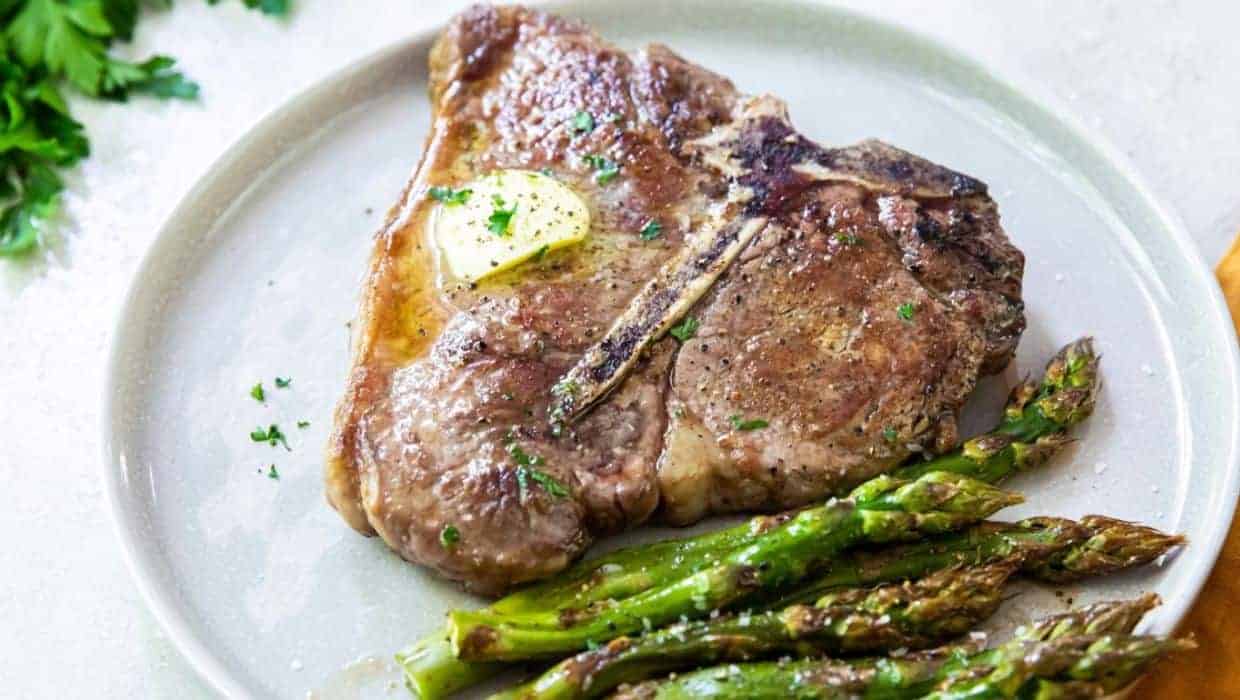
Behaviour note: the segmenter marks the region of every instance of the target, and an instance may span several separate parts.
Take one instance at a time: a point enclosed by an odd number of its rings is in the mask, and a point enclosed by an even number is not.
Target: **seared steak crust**
[[[955,441],[955,414],[980,375],[1005,366],[1024,327],[1019,291],[1023,257],[1007,242],[984,184],[878,142],[827,150],[794,133],[777,99],[744,97],[726,80],[655,46],[632,55],[613,48],[580,23],[522,8],[477,6],[454,19],[431,55],[434,120],[421,165],[378,238],[363,298],[351,374],[328,453],[327,497],[356,530],[378,534],[400,554],[486,593],[554,573],[580,554],[594,538],[652,518],[686,524],[713,512],[780,509],[807,503],[888,468],[916,451],[937,449]],[[587,242],[472,286],[441,277],[426,231],[430,184],[456,184],[498,168],[547,169],[588,199],[592,229]],[[547,420],[553,386],[614,323],[685,245],[734,217],[753,217],[766,225],[689,311],[701,327],[683,346],[668,338],[648,347],[617,387],[579,420],[558,430]],[[621,165],[621,177],[600,186],[582,156],[600,153]],[[579,134],[567,125],[581,109],[596,115],[596,129]],[[635,233],[651,218],[662,224],[662,237],[646,242]],[[769,423],[759,430],[741,430],[753,418]]]

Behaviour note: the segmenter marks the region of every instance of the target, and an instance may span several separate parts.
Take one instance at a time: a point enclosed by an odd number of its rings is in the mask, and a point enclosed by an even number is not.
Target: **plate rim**
[[[146,279],[166,253],[181,222],[193,214],[199,199],[237,169],[240,155],[273,138],[285,122],[347,79],[431,43],[444,26],[438,23],[380,47],[330,71],[252,121],[237,138],[226,146],[163,220],[130,279],[108,339],[99,427],[101,435],[101,474],[108,516],[127,568],[147,608],[200,679],[226,697],[248,697],[252,694],[191,627],[175,595],[158,584],[153,558],[139,547],[142,533],[134,529],[121,499],[127,472],[125,455],[118,451],[116,406],[123,369],[127,320],[134,313]],[[809,0],[757,0],[746,3],[756,9],[832,13],[845,20],[866,24],[882,32],[904,35],[914,43],[983,78],[1018,104],[1061,128],[1113,171],[1161,219],[1159,228],[1170,236],[1195,273],[1213,281],[1211,269],[1178,214],[1150,189],[1130,160],[1106,137],[1091,130],[1047,88],[1009,66],[996,70],[962,49],[902,23],[862,11]],[[1229,452],[1231,467],[1223,477],[1223,496],[1214,502],[1217,509],[1226,509],[1207,536],[1192,543],[1195,550],[1206,555],[1189,564],[1183,595],[1165,603],[1155,631],[1169,633],[1182,622],[1195,603],[1222,550],[1240,497],[1240,430],[1233,430]],[[1233,335],[1224,360],[1230,380],[1232,416],[1240,416],[1240,344]],[[1218,284],[1209,284],[1207,289],[1213,326],[1231,327],[1230,314]],[[529,4],[550,11],[571,13],[578,3],[573,0],[534,1]]]
[[[127,319],[134,313],[147,276],[152,272],[176,235],[179,222],[193,214],[199,199],[230,174],[240,154],[277,137],[280,126],[334,86],[387,61],[397,60],[408,52],[430,43],[443,26],[435,25],[380,47],[327,73],[255,119],[212,162],[161,223],[129,282],[108,339],[99,428],[101,433],[101,475],[109,519],[127,569],[147,608],[197,675],[213,690],[228,698],[252,697],[252,690],[241,684],[233,673],[203,641],[187,620],[176,599],[156,581],[155,561],[138,544],[142,534],[134,530],[124,511],[122,485],[126,480],[126,459],[116,444],[117,410],[116,405],[123,369]]]

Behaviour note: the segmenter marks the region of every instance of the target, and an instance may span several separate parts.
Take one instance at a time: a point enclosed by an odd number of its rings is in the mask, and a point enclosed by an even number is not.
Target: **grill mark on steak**
[[[982,183],[875,141],[826,150],[794,132],[778,99],[743,97],[726,79],[685,61],[660,45],[630,55],[610,46],[579,22],[518,7],[476,6],[454,19],[430,55],[433,122],[421,164],[377,240],[359,314],[352,367],[328,450],[326,482],[329,500],[356,530],[380,535],[400,555],[487,594],[561,570],[599,536],[651,520],[685,524],[710,513],[787,508],[819,499],[898,463],[913,451],[935,449],[955,440],[955,414],[981,373],[1002,369],[1023,329],[1020,253],[1007,241]],[[426,231],[430,184],[460,184],[495,168],[545,168],[588,199],[594,223],[585,243],[473,286],[440,277]],[[621,318],[667,262],[686,254],[691,271],[711,262],[685,251],[719,252],[726,242],[701,237],[737,216],[768,222],[697,298],[675,293],[672,284],[654,290],[656,308],[683,302],[700,322],[698,336],[680,346],[668,339],[644,345],[642,326],[608,345],[596,382],[629,371],[587,414],[555,436],[547,425],[552,386]],[[567,497],[518,481],[510,445],[542,460],[539,468],[565,486]],[[594,152],[621,164],[621,176],[599,186],[581,157]],[[582,135],[565,126],[581,110],[622,116]],[[647,243],[635,234],[652,217],[663,225],[663,237]],[[763,430],[735,431],[731,416],[769,420]],[[913,322],[896,316],[901,302],[916,306]],[[461,534],[450,547],[439,541],[448,524]],[[747,111],[761,128],[741,129]]]

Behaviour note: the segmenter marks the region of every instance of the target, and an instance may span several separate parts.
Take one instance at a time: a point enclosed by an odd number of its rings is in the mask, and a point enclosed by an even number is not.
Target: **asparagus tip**
[[[1014,442],[1013,446],[1017,449],[1016,459],[1019,469],[1031,469],[1043,465],[1054,455],[1076,440],[1061,432],[1041,436],[1031,443]]]
[[[1099,371],[1100,355],[1096,352],[1092,338],[1085,337],[1068,344],[1051,359],[1045,372],[1041,395],[1036,399],[1043,414],[1066,427],[1077,424],[1092,414],[1101,386],[1101,376]]]
[[[1081,519],[1080,524],[1091,533],[1089,538],[1060,557],[1049,561],[1037,569],[1037,575],[1045,580],[1064,582],[1087,576],[1101,575],[1150,563],[1187,542],[1182,535],[1168,534],[1143,525],[1099,515],[1091,515]]]
[[[1069,612],[1044,618],[1017,631],[1017,636],[1024,639],[1039,641],[1048,641],[1064,637],[1086,634],[1097,635],[1129,634],[1149,611],[1161,604],[1161,599],[1156,594],[1147,593],[1133,599],[1101,602],[1079,608]]]

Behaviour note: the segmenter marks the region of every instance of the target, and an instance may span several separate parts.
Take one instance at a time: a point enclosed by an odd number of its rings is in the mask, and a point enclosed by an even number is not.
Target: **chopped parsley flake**
[[[552,394],[558,396],[571,396],[576,394],[579,388],[576,382],[571,379],[563,379],[552,387]]]
[[[272,447],[282,443],[286,450],[291,451],[285,436],[277,425],[273,424],[264,430],[261,426],[250,433],[251,440],[255,442],[268,442]]]
[[[539,173],[547,177],[554,177],[554,171],[548,167],[544,167],[539,170]]]
[[[290,378],[286,378],[276,377],[274,381],[276,387],[282,389],[287,388],[291,385],[292,379]]]
[[[265,401],[265,392],[262,383],[260,382],[254,385],[250,391],[250,396],[255,400],[261,403]]]
[[[750,431],[765,428],[769,426],[769,422],[764,419],[757,419],[743,420],[740,415],[731,415],[728,419],[734,429],[740,431]]]
[[[267,476],[270,479],[275,480],[279,480],[280,475],[275,465],[271,464],[268,469]]]
[[[906,302],[899,305],[897,309],[897,314],[900,319],[907,321],[909,321],[913,319],[915,312],[915,306],[910,302]]]
[[[604,185],[614,179],[619,173],[619,165],[600,155],[594,154],[590,154],[583,157],[585,161],[591,168],[595,170],[595,180],[597,184]]]
[[[694,337],[700,325],[698,321],[692,317],[686,317],[683,322],[672,327],[669,331],[670,334],[682,343]]]
[[[576,113],[572,121],[572,130],[579,134],[588,133],[594,130],[595,126],[595,121],[592,115],[588,112],[583,110]]]
[[[889,426],[883,427],[882,434],[884,439],[889,442],[895,442],[898,436],[896,430]]]
[[[532,467],[541,466],[544,462],[542,457],[537,455],[530,455],[524,452],[515,441],[510,441],[506,449],[520,467]]]
[[[512,218],[516,211],[516,204],[514,203],[511,207],[505,208],[505,203],[502,197],[498,195],[493,195],[493,200],[494,208],[488,220],[488,230],[493,234],[500,237],[504,237],[510,234],[508,230],[510,226]]]
[[[308,421],[301,420],[296,424],[299,429],[304,429],[310,426],[312,424]]]
[[[569,492],[563,484],[553,477],[536,468],[544,464],[542,456],[526,454],[516,443],[510,434],[507,449],[509,454],[518,465],[516,473],[521,499],[525,498],[531,481],[539,484],[551,497],[560,498],[568,496]]]
[[[662,233],[662,228],[658,221],[651,219],[644,224],[639,233],[642,240],[649,241],[658,237]]]
[[[517,467],[517,476],[521,498],[525,497],[531,480],[541,485],[548,494],[555,498],[562,498],[569,495],[567,488],[560,482],[548,474],[535,468],[521,466]]]
[[[440,537],[440,543],[445,549],[449,549],[455,546],[460,541],[460,532],[454,525],[447,525],[441,530]]]
[[[550,247],[548,244],[544,244],[533,254],[532,259],[533,261],[538,262],[542,260],[546,256],[550,249]]]
[[[432,198],[443,203],[448,206],[459,205],[465,203],[469,198],[473,191],[467,188],[457,189],[447,186],[433,186],[429,188],[429,193]]]
[[[842,244],[848,246],[854,246],[860,244],[860,238],[854,234],[839,232],[834,235],[835,239]]]

